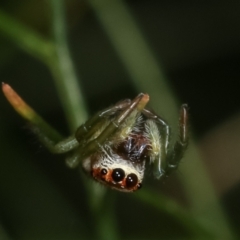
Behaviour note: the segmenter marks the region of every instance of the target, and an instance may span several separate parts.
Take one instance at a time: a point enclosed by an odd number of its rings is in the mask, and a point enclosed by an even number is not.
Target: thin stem
[[[0,9],[0,32],[9,39],[17,45],[15,46],[17,46],[31,55],[46,63],[48,62],[51,55],[53,55],[55,50],[54,45],[51,41],[44,38],[37,33],[18,22],[10,16],[2,11]]]
[[[53,26],[53,30],[56,48],[56,56],[53,61],[51,67],[52,71],[55,76],[55,83],[57,88],[60,95],[67,119],[71,130],[75,131],[78,126],[82,123],[87,120],[87,110],[86,106],[80,86],[79,82],[77,78],[69,50],[66,37],[66,27],[64,15],[64,6],[62,0],[50,0],[51,4],[53,16],[52,22]]]

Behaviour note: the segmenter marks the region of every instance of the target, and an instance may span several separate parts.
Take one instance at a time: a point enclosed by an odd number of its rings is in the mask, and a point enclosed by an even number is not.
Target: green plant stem
[[[50,57],[54,54],[55,50],[54,44],[51,41],[44,38],[39,34],[28,28],[14,19],[12,17],[0,10],[0,32],[14,43],[21,49],[25,51],[36,58],[44,62],[45,63],[47,63]]]
[[[76,129],[79,125],[79,124],[87,119],[87,113],[85,104],[83,99],[83,95],[80,88],[74,69],[72,60],[70,56],[69,49],[66,38],[66,31],[63,0],[50,0],[53,14],[53,29],[56,46],[56,50],[57,54],[56,60],[53,64],[53,68],[55,75],[55,82],[61,98],[62,103],[66,111],[67,116],[70,116],[69,120],[69,124],[71,129]],[[105,190],[96,185],[90,186],[89,182],[85,182],[86,189],[88,194],[89,203],[93,218],[95,221],[96,231],[96,235],[97,239],[118,239],[117,233],[117,229],[113,218],[116,217],[112,215],[113,206],[105,206],[109,208],[106,210],[104,219],[98,216],[99,212],[102,207],[105,194]],[[100,225],[101,227],[97,227]]]
[[[154,110],[160,113],[169,120],[172,126],[172,121],[177,119],[177,113],[178,113],[176,100],[167,83],[160,65],[156,60],[150,49],[145,41],[143,36],[128,9],[127,5],[122,0],[88,0],[101,24],[104,29],[110,38],[111,42],[123,63],[128,71],[135,86],[141,92],[147,92],[151,98],[150,103]],[[188,196],[191,201],[191,210],[195,217],[203,220],[207,229],[210,223],[216,236],[221,236],[221,238],[228,239],[232,237],[232,233],[216,196],[211,182],[207,175],[199,154],[197,148],[196,144],[191,138],[191,143],[187,152],[185,159],[186,164],[181,165],[182,178]]]
[[[3,240],[10,240],[10,237],[9,236],[1,224],[0,225],[0,239]]]
[[[51,0],[52,11],[53,15],[52,21],[54,37],[56,49],[56,56],[53,61],[52,68],[53,72],[55,76],[55,83],[61,98],[62,102],[69,124],[71,130],[75,131],[78,126],[82,123],[87,120],[88,116],[86,105],[84,100],[82,90],[81,92],[80,84],[77,78],[74,67],[73,62],[70,55],[69,48],[67,43],[66,34],[66,28],[64,16],[64,8],[62,0]]]
[[[0,11],[0,32],[14,43],[21,49],[36,58],[45,63],[49,68],[53,75],[69,126],[72,132],[83,122],[87,119],[87,110],[74,69],[67,44],[66,37],[64,14],[63,1],[61,0],[51,0],[50,2],[53,10],[53,22],[54,42],[46,39],[24,25],[19,23],[2,11]],[[96,185],[91,185],[87,180],[84,182],[88,196],[88,200],[92,214],[95,220],[96,232],[95,234],[98,239],[118,239],[115,222],[111,213],[113,212],[113,208],[112,204],[106,212],[104,220],[97,215],[101,208],[105,194],[105,190]],[[46,126],[44,121],[38,114],[37,120],[41,119],[41,126]],[[51,134],[56,130],[46,128],[47,134]]]
[[[161,212],[166,212],[174,219],[182,224],[193,236],[194,237],[201,237],[202,239],[207,238],[207,239],[212,238],[214,237],[214,233],[209,225],[208,229],[202,224],[195,219],[193,215],[188,212],[181,207],[174,201],[165,196],[155,192],[151,191],[148,189],[142,189],[141,191],[137,192],[136,197],[145,203],[147,203],[155,208]],[[161,202],[161,204],[158,203]]]
[[[61,18],[61,14],[62,9],[58,9],[59,5],[55,3],[54,9],[55,9],[54,13],[59,15],[54,16],[53,21],[53,29],[56,43],[43,37],[39,34],[28,28],[14,19],[12,17],[0,10],[0,31],[21,49],[36,58],[45,63],[50,69],[54,77],[55,82],[60,98],[62,101],[63,108],[71,131],[75,131],[78,126],[87,119],[87,109],[84,101],[82,92],[80,91],[79,84],[76,78],[76,76],[67,45],[64,22]],[[67,81],[63,80],[67,78]]]

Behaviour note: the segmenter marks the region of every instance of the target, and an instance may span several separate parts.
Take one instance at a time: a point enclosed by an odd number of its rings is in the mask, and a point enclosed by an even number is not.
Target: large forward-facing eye
[[[135,186],[136,186],[136,185],[138,182],[138,176],[137,178],[136,174],[133,173],[129,174],[126,178],[126,186],[127,188],[131,188]]]
[[[112,174],[112,178],[115,182],[119,182],[123,180],[125,176],[125,174],[124,170],[120,168],[117,168],[113,170]]]

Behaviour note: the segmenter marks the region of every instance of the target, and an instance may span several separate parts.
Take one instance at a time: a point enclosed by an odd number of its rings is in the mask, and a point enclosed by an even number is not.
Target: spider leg
[[[38,138],[43,145],[51,152],[55,154],[60,154],[68,152],[74,149],[79,146],[79,142],[74,135],[70,136],[64,140],[58,141],[54,139],[55,140],[52,139],[43,132],[40,127],[36,126],[37,125],[30,124],[30,127],[33,132]],[[87,138],[92,135],[91,134],[98,129],[105,119],[103,121],[99,121],[99,118],[105,117],[107,115],[111,115],[118,111],[127,107],[131,102],[130,100],[126,99],[116,104],[115,106],[108,108],[96,115],[85,123],[86,124],[81,125],[77,131],[79,137],[79,135],[78,131],[85,133],[85,136],[84,134],[80,134],[84,136],[80,138]],[[76,160],[73,161],[76,162]]]
[[[56,154],[60,154],[68,152],[72,150],[78,146],[79,144],[76,139],[74,135],[67,138],[61,141],[56,142],[55,140],[49,138],[38,126],[34,125],[30,125],[30,127],[34,134],[37,135],[38,138],[43,145],[51,152]]]
[[[113,106],[109,107],[104,110],[97,113],[78,128],[75,134],[75,138],[79,144],[79,148],[68,156],[66,159],[66,163],[68,167],[73,168],[77,167],[79,163],[83,160],[83,156],[78,152],[81,152],[81,149],[85,149],[88,142],[93,140],[98,137],[98,136],[103,130],[109,122],[109,118],[117,112],[123,110],[128,107],[131,103],[131,99],[128,99],[121,101]]]
[[[70,153],[66,159],[66,163],[68,167],[73,168],[77,167],[80,162],[81,162],[82,158],[81,154],[79,154],[79,150],[81,153],[81,149],[85,147],[86,143],[94,139],[98,136],[109,121],[107,117],[108,117],[115,114],[116,112],[126,108],[126,107],[130,105],[131,101],[130,99],[126,99],[126,100],[121,101],[113,106],[105,109],[102,111],[97,113],[78,128],[75,134],[75,138],[78,142],[79,146],[78,150],[73,152],[74,153]]]
[[[66,153],[79,147],[79,144],[74,135],[71,136],[63,140],[56,143],[56,141],[54,141],[48,137],[45,133],[40,130],[40,128],[35,125],[31,125],[31,128],[34,134],[37,135],[38,138],[43,145],[51,152],[55,154],[61,154]],[[69,155],[66,160],[66,164],[69,165],[67,166],[73,168],[77,166],[79,162],[79,157],[77,153],[77,151],[75,151]]]
[[[65,160],[66,165],[70,168],[76,168],[79,164],[81,161],[81,156],[79,154],[78,148],[77,150],[72,152],[73,153],[68,154],[67,158]]]
[[[97,149],[101,148],[104,144],[119,128],[124,122],[127,118],[131,117],[131,116],[136,110],[140,115],[140,113],[145,106],[149,100],[149,96],[147,94],[143,94],[141,93],[129,104],[124,103],[123,106],[124,106],[117,116],[110,120],[107,124],[103,131],[94,139],[88,142],[87,143],[81,151],[82,158],[86,158],[96,151]],[[115,114],[116,110],[107,110],[103,111],[108,113],[112,111],[113,111]],[[121,102],[117,107],[122,106]],[[96,125],[92,127],[95,128]],[[98,121],[97,118],[96,121]]]
[[[94,133],[97,133],[101,128],[107,124],[108,120],[109,117],[113,115],[117,112],[125,109],[131,104],[131,100],[130,99],[126,99],[126,100],[121,101],[113,106],[110,107],[105,109],[104,110],[97,113],[91,118],[88,120],[77,129],[75,136],[79,143],[81,145],[85,143],[90,140],[92,136],[97,135]]]
[[[169,127],[165,121],[160,117],[156,115],[152,112],[148,110],[144,109],[143,112],[144,115],[153,120],[160,125],[160,145],[164,147],[159,151],[159,155],[157,157],[154,161],[154,176],[158,179],[165,175],[167,175],[177,168],[179,163],[183,156],[188,144],[188,135],[187,122],[188,118],[187,105],[183,104],[180,111],[179,126],[179,137],[174,146],[172,150],[169,150],[169,143],[170,131]]]
[[[168,124],[162,118],[151,111],[147,109],[143,109],[142,113],[148,118],[151,119],[161,127],[159,127],[160,133],[159,137],[160,143],[160,148],[158,153],[153,160],[153,172],[154,176],[158,179],[162,177],[165,173],[164,168],[165,170],[167,166],[166,159],[168,148],[169,143],[170,131]]]
[[[182,158],[185,151],[188,145],[188,126],[187,128],[188,122],[188,106],[185,104],[184,103],[181,107],[180,111],[179,126],[179,135],[178,139],[175,143],[173,148],[167,155],[167,163],[166,174],[170,174],[171,172],[177,168],[179,163]]]

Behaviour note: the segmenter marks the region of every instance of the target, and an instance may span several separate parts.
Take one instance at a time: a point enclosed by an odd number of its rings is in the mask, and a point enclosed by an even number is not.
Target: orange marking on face
[[[127,175],[122,181],[118,182],[115,182],[112,178],[112,174],[113,170],[109,170],[109,168],[106,173],[103,171],[107,169],[101,168],[93,168],[92,171],[92,177],[97,181],[101,182],[106,185],[112,188],[115,188],[121,190],[125,190],[130,192],[135,191],[139,189],[141,184],[138,182],[135,186],[127,188],[126,183],[126,179]]]

